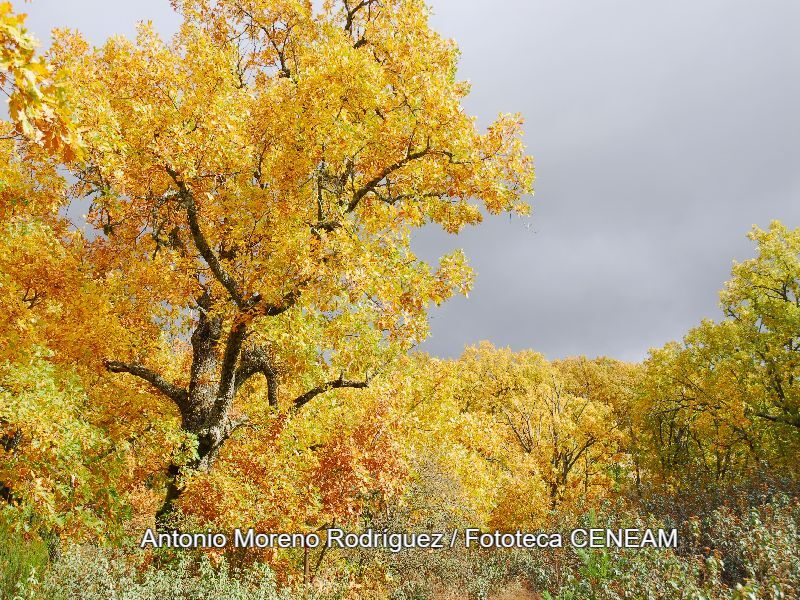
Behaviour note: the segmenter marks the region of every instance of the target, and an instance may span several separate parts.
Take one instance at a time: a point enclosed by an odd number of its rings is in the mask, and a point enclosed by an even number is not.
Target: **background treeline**
[[[797,597],[800,578],[800,507],[797,500],[800,388],[800,232],[774,222],[768,231],[753,229],[758,256],[736,266],[721,295],[724,319],[704,322],[680,341],[656,350],[641,364],[583,357],[552,361],[533,351],[514,352],[483,343],[451,361],[416,353],[395,362],[365,390],[337,390],[292,418],[269,408],[222,452],[216,469],[188,477],[180,502],[180,527],[188,531],[252,526],[260,530],[314,530],[327,526],[433,530],[470,525],[492,530],[568,530],[576,526],[679,527],[681,544],[679,550],[557,550],[481,552],[249,552],[233,550],[201,556],[183,552],[139,552],[129,548],[152,521],[161,490],[146,437],[170,439],[169,423],[119,439],[104,415],[97,415],[71,369],[53,364],[45,348],[35,344],[23,360],[6,357],[0,372],[2,439],[0,469],[3,499],[3,583],[6,596],[89,597],[154,597],[171,588],[188,597],[244,597],[306,594],[319,597],[439,597],[446,593],[481,598],[514,582],[547,597]],[[5,262],[0,272],[13,275],[14,266]],[[265,392],[254,384],[254,397]]]

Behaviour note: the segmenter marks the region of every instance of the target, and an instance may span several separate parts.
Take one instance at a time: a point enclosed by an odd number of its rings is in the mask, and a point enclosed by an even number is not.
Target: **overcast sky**
[[[440,356],[458,356],[465,346],[486,339],[500,346],[537,349],[552,358],[581,354],[640,360],[650,348],[680,337],[704,317],[720,317],[717,292],[729,275],[732,259],[746,260],[754,251],[745,235],[754,223],[765,228],[773,218],[797,228],[800,220],[800,1],[788,0],[433,0],[434,28],[457,41],[462,51],[460,74],[474,85],[466,107],[485,126],[500,112],[521,112],[526,118],[526,143],[536,162],[537,177],[532,219],[496,217],[454,238],[433,230],[421,231],[414,248],[429,260],[455,247],[463,247],[479,275],[469,299],[458,298],[432,312],[432,336],[423,348]],[[76,27],[95,43],[114,33],[132,34],[136,20],[152,19],[161,33],[170,34],[179,22],[166,0],[35,0],[21,9],[29,13],[29,28],[45,41],[52,26]]]

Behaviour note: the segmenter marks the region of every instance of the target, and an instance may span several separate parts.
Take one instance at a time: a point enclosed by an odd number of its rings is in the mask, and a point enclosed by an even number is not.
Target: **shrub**
[[[739,584],[742,589],[752,593],[757,597],[788,598],[800,596],[800,504],[797,499],[790,499],[780,495],[768,503],[751,509],[743,515],[724,507],[715,511],[704,526],[706,545],[716,549],[724,558],[723,576],[726,582],[732,585]]]
[[[200,598],[208,600],[289,600],[290,596],[278,592],[273,574],[266,565],[259,565],[244,571],[231,571],[223,559],[215,566],[207,556],[180,553],[169,561],[146,564],[144,553],[126,553],[86,545],[71,547],[39,577],[20,582],[18,593],[19,598],[58,600],[70,600],[78,597],[84,600],[150,600],[158,598],[168,598],[172,600],[193,600]]]

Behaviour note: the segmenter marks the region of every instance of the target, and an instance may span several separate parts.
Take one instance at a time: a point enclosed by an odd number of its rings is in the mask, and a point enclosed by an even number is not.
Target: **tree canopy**
[[[55,73],[64,80],[70,112],[81,133],[82,150],[59,163],[76,183],[49,191],[75,203],[89,198],[88,222],[95,232],[64,242],[80,263],[75,272],[83,292],[70,303],[92,305],[93,335],[106,337],[84,366],[132,376],[175,405],[184,430],[196,441],[194,456],[184,467],[209,470],[225,440],[252,418],[261,420],[270,410],[295,411],[330,389],[366,387],[380,370],[427,337],[427,307],[469,290],[472,274],[458,250],[432,266],[416,257],[409,246],[413,229],[433,222],[452,234],[481,221],[484,213],[527,212],[524,196],[532,190],[533,170],[522,143],[519,116],[502,115],[483,133],[461,106],[469,87],[456,78],[457,47],[429,29],[427,8],[422,1],[327,3],[317,12],[309,1],[174,2],[185,20],[172,40],[161,40],[149,24],[141,25],[135,41],[116,37],[94,49],[75,32],[57,31],[50,57]],[[252,385],[266,386],[266,406],[246,402]],[[179,489],[172,481],[165,511]]]

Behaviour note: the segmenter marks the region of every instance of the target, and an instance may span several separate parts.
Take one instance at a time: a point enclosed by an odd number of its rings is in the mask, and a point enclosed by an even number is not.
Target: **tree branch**
[[[514,434],[517,440],[525,453],[531,453],[533,449],[533,445],[526,443],[517,427],[513,422],[509,413],[501,408],[501,409],[508,425]]]
[[[246,304],[238,285],[230,275],[226,272],[219,259],[209,245],[199,225],[198,213],[196,204],[192,193],[175,170],[167,165],[166,170],[177,186],[179,191],[179,195],[186,208],[189,225],[193,240],[200,254],[211,270],[215,277],[223,286],[227,290],[235,304],[241,309],[246,308]]]
[[[567,465],[566,463],[567,472],[571,471],[572,468],[579,458],[597,441],[593,436],[589,436],[585,443],[578,449],[572,458],[567,458]]]
[[[218,398],[227,398],[232,397],[231,391],[235,395],[235,372],[236,366],[247,331],[247,323],[241,320],[234,323],[228,335],[223,356],[218,393]]]
[[[356,192],[347,207],[346,213],[352,212],[366,195],[374,190],[377,185],[390,174],[398,170],[408,163],[412,161],[423,157],[430,152],[430,141],[422,150],[407,153],[405,157],[386,167],[376,176],[368,182]]]
[[[280,305],[274,304],[265,304],[261,303],[261,297],[258,293],[253,296],[246,309],[252,317],[261,316],[277,316],[288,310],[294,306],[301,295],[301,291],[300,287],[306,283],[306,280],[299,284],[297,288],[284,295],[283,301]]]
[[[320,231],[324,231],[330,233],[340,228],[342,225],[341,221],[333,220],[328,220],[324,221],[319,221],[311,225],[312,232],[316,234]]]
[[[226,437],[230,437],[236,430],[242,427],[248,426],[250,423],[248,415],[245,414],[229,421],[226,430]]]
[[[114,373],[128,373],[146,381],[152,385],[177,404],[179,408],[183,408],[188,401],[188,395],[187,391],[167,381],[163,377],[140,364],[106,360],[104,364],[108,371]]]
[[[373,377],[368,377],[362,381],[345,380],[341,374],[338,379],[327,382],[310,390],[296,398],[293,402],[293,408],[298,409],[310,401],[315,397],[332,389],[347,388],[351,388],[362,389],[368,387]]]
[[[365,7],[369,7],[373,4],[375,0],[363,0],[351,9],[348,2],[349,1],[344,0],[344,4],[346,15],[346,20],[344,28],[348,33],[352,33],[352,27],[354,22],[354,18],[359,11]]]
[[[278,383],[277,372],[273,365],[268,351],[262,347],[245,350],[234,378],[234,394],[248,380],[257,373],[261,373],[266,377],[268,388],[268,402],[270,406],[277,406],[278,402]]]
[[[763,419],[773,422],[788,425],[800,429],[800,418],[796,417],[790,417],[776,416],[765,413],[761,413],[755,413],[755,415]]]

